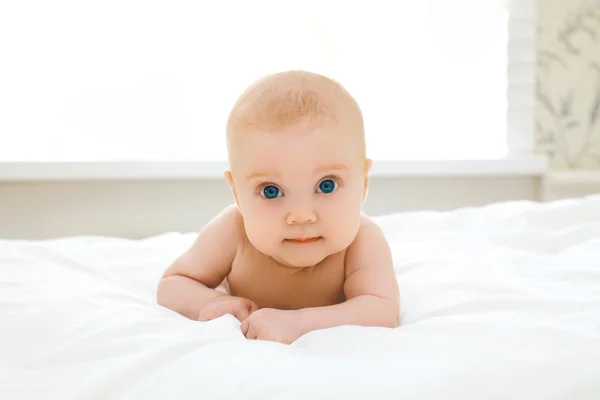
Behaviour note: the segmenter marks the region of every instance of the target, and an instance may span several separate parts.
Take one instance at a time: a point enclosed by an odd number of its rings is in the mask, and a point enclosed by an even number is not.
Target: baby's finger
[[[258,310],[258,308],[257,304],[252,301],[249,301],[249,304],[248,309],[250,316],[253,313]]]
[[[238,307],[234,310],[233,315],[241,322],[243,322],[249,317],[250,313],[246,307],[242,306]]]
[[[246,331],[245,337],[248,339],[257,339],[258,335],[258,331],[255,325],[254,325],[250,323],[248,325],[247,333]]]
[[[250,325],[248,319],[246,319],[241,323],[240,328],[240,329],[243,335],[246,336]]]
[[[260,329],[257,333],[256,338],[257,340],[268,341],[272,341],[281,342],[281,341],[277,339],[277,337],[270,333],[268,329]]]

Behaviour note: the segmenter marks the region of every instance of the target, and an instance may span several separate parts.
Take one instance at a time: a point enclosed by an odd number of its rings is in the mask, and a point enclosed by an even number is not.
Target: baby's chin
[[[308,247],[302,251],[281,251],[274,254],[268,254],[271,258],[286,267],[299,269],[313,267],[320,263],[330,255],[329,252],[325,252],[321,249],[309,249]]]
[[[311,249],[308,247],[300,251],[296,250],[297,251],[283,251],[279,254],[270,256],[284,266],[292,268],[308,268],[313,267],[323,262],[324,260],[340,251],[340,249],[322,249],[315,248]]]
[[[281,243],[277,244],[273,243],[269,246],[261,246],[262,243],[252,244],[257,250],[285,267],[302,269],[313,267],[319,264],[329,257],[347,248],[349,244],[344,242],[332,243],[322,237],[319,241],[313,243],[295,244]]]

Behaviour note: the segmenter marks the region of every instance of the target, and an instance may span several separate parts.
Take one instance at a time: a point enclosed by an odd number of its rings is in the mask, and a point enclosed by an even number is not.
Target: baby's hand
[[[287,344],[291,343],[304,334],[301,323],[299,321],[298,312],[293,310],[282,310],[265,308],[252,313],[241,325],[242,332],[247,339],[253,339],[275,341]]]
[[[226,296],[219,296],[214,298],[201,309],[198,318],[199,321],[207,321],[218,318],[227,314],[231,314],[241,322],[247,319],[249,315],[250,315],[258,309],[257,305],[253,301],[239,297],[224,295]]]

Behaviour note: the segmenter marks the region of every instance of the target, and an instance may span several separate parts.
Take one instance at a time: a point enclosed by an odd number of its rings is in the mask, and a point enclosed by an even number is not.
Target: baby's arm
[[[303,309],[300,319],[303,323],[305,332],[341,325],[350,325],[395,327],[399,326],[399,298],[398,287],[389,246],[380,228],[372,221],[365,219],[354,242],[348,249],[346,257],[346,278],[344,286],[344,290],[347,301],[337,305]]]
[[[230,272],[232,262],[236,254],[239,241],[239,230],[242,223],[237,207],[231,206],[226,209],[205,226],[190,249],[177,258],[174,262],[165,272],[158,286],[157,299],[159,304],[175,311],[191,319],[197,320],[200,312],[206,305],[217,297],[227,295],[215,289]]]

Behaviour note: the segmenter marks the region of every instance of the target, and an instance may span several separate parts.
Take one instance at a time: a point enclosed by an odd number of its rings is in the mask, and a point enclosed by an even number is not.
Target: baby
[[[158,288],[158,303],[194,320],[207,321],[230,313],[241,322],[241,330],[246,338],[290,343],[310,331],[344,325],[397,327],[399,323],[399,294],[389,246],[381,230],[361,210],[367,191],[371,160],[366,158],[363,120],[359,105],[341,85],[324,76],[302,71],[289,71],[268,76],[253,84],[241,95],[230,114],[227,125],[227,146],[230,170],[225,171],[225,178],[232,191],[235,203],[224,210],[203,228],[193,245],[166,270]]]

